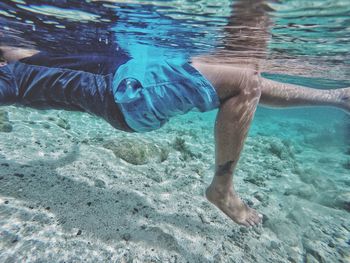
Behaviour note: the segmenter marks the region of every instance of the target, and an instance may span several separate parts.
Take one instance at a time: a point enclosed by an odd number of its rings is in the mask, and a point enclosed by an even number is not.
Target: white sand
[[[322,126],[299,119],[265,116],[259,113],[239,164],[235,179],[238,191],[245,200],[265,215],[264,226],[249,229],[238,226],[205,200],[203,193],[213,174],[213,124],[207,120],[213,118],[213,112],[204,114],[191,113],[173,120],[159,131],[143,134],[129,134],[116,131],[103,121],[85,114],[53,111],[46,112],[14,107],[2,107],[8,112],[13,129],[10,133],[0,132],[0,262],[219,262],[350,262],[350,215],[344,204],[350,201],[349,187],[350,181],[349,171],[342,165],[350,158],[334,123]],[[133,165],[119,158],[103,145],[110,142],[119,142],[125,138],[132,141],[139,141],[169,150],[169,155],[164,162],[159,163],[156,158],[144,165]],[[183,139],[194,157],[187,157],[172,147],[176,137]]]

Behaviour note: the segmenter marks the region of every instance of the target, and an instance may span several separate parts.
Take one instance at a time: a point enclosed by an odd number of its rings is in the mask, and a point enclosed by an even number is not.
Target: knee
[[[241,90],[240,95],[244,96],[251,99],[259,99],[261,95],[261,77],[259,72],[255,70],[251,70],[249,69],[244,72],[243,80],[241,83]]]

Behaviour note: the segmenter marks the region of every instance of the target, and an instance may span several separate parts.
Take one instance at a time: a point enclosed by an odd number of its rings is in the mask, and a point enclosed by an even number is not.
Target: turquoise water
[[[45,111],[8,106],[0,108],[0,262],[349,262],[350,240],[350,176],[350,117],[343,112],[335,108],[258,109],[235,175],[236,188],[242,198],[266,216],[263,225],[253,229],[244,229],[234,224],[225,216],[204,200],[203,191],[210,182],[214,169],[213,127],[216,111],[201,114],[196,112],[174,118],[159,131],[143,134],[128,134],[117,131],[98,118],[77,112]],[[100,51],[115,45],[141,57],[146,52],[160,56],[187,56],[205,54],[214,60],[235,64],[239,60],[253,58],[260,61],[259,66],[265,76],[272,79],[320,89],[350,87],[349,43],[350,37],[350,6],[348,1],[219,1],[201,0],[135,1],[41,1],[17,0],[0,2],[0,43],[63,53]]]

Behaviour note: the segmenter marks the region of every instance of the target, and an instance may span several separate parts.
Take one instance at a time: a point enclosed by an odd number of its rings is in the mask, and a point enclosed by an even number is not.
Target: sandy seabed
[[[345,124],[347,118],[321,125],[317,122],[279,115],[268,115],[258,112],[235,175],[237,190],[246,202],[264,214],[264,224],[255,228],[244,228],[233,223],[203,197],[204,189],[210,182],[214,169],[213,121],[215,112],[202,114],[192,113],[174,119],[160,130],[144,134],[130,134],[117,131],[98,118],[76,112],[42,111],[11,107],[1,107],[0,138],[0,262],[199,262],[350,262],[350,147]]]

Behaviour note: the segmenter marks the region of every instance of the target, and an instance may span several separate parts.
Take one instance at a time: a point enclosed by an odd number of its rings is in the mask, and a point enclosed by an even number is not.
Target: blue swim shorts
[[[168,121],[170,117],[185,113],[194,108],[203,111],[208,111],[218,107],[219,103],[218,97],[214,88],[199,72],[188,63],[177,59],[167,60],[150,59],[142,56],[136,59],[122,53],[94,54],[76,54],[66,55],[48,54],[42,52],[33,56],[0,68],[0,105],[15,104],[44,109],[60,109],[85,111],[101,117],[118,129],[129,131],[144,132],[158,129]]]
[[[113,89],[114,97],[122,112],[126,122],[134,131],[141,132],[145,132],[157,129],[163,125],[172,117],[179,114],[183,114],[195,108],[202,112],[214,109],[219,106],[219,100],[216,92],[213,86],[194,67],[182,60],[178,59],[163,60],[144,58],[132,59],[118,68],[113,80]]]

